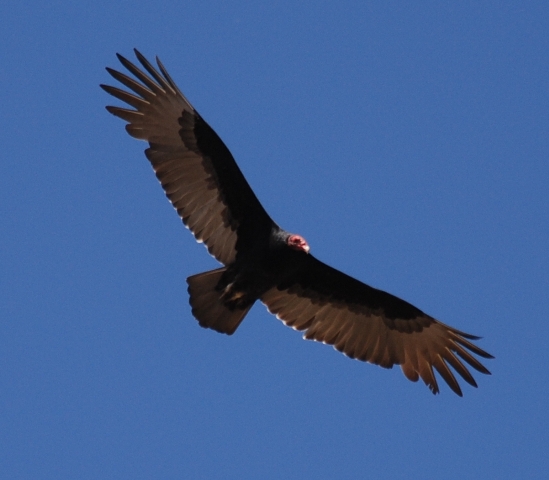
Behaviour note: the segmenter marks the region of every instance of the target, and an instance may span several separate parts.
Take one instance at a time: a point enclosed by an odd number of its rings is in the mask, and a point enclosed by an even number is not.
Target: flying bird
[[[349,357],[388,368],[398,364],[407,378],[415,383],[420,377],[434,394],[440,392],[434,368],[457,395],[462,396],[460,385],[450,367],[472,386],[478,386],[463,361],[481,373],[491,374],[472,354],[488,359],[493,357],[471,342],[479,338],[439,322],[409,303],[388,293],[371,287],[327,265],[314,257],[306,240],[300,235],[287,232],[271,219],[250,187],[227,147],[180,91],[157,57],[157,68],[135,49],[136,56],[144,70],[117,53],[118,60],[135,78],[107,67],[109,74],[131,91],[101,84],[103,90],[132,107],[106,106],[109,112],[127,122],[126,129],[131,136],[150,143],[145,152],[168,198],[187,227],[194,235],[224,267],[191,276],[187,279],[192,313],[201,326],[229,335],[233,334],[256,301],[264,303],[270,312],[289,326],[304,333],[304,338],[329,344]]]

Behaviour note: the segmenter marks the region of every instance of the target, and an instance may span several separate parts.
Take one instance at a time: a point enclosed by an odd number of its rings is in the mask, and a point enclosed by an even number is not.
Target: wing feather
[[[177,87],[161,62],[157,59],[158,70],[140,53],[135,49],[136,56],[144,71],[122,56],[117,54],[119,61],[135,78],[107,67],[110,75],[130,91],[107,85],[100,85],[105,91],[135,109],[107,106],[109,112],[127,122],[126,129],[131,136],[150,142],[145,152],[167,196],[184,222],[199,241],[203,241],[209,252],[218,260],[226,265],[234,262],[239,251],[248,247],[257,238],[264,238],[274,224],[257,199],[227,148],[216,134],[200,116]]]
[[[421,378],[434,394],[439,393],[439,388],[433,368],[458,396],[463,394],[451,367],[469,384],[476,387],[476,382],[466,367],[459,361],[458,356],[481,373],[490,373],[472,354],[485,358],[494,358],[470,341],[479,338],[445,325],[404,301],[387,293],[372,288],[322,263],[310,255],[304,255],[300,264],[292,270],[291,277],[282,279],[277,286],[267,291],[261,298],[268,309],[288,325],[304,331],[304,338],[331,344],[338,350],[350,357],[389,368],[399,364],[405,376],[414,382]]]

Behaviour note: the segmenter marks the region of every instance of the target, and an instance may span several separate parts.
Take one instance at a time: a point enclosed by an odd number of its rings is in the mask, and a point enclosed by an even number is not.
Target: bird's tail
[[[187,278],[188,287],[188,291],[190,295],[190,304],[192,308],[192,313],[202,327],[212,329],[218,332],[230,335],[236,330],[248,312],[252,305],[242,308],[228,308],[221,299],[222,292],[218,291],[216,287],[226,269],[225,267],[191,276]]]

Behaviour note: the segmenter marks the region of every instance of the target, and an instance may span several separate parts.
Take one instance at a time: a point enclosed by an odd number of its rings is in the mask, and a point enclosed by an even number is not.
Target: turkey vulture
[[[118,60],[135,78],[107,67],[108,73],[132,92],[101,84],[104,90],[134,109],[106,106],[110,113],[128,122],[126,129],[131,136],[150,142],[145,152],[167,196],[190,231],[224,267],[187,278],[192,313],[201,326],[229,335],[233,334],[255,302],[259,300],[286,325],[304,332],[304,338],[330,344],[349,357],[390,368],[395,364],[400,365],[405,376],[414,382],[421,378],[435,395],[439,390],[433,367],[457,395],[463,395],[450,366],[471,386],[478,386],[462,360],[481,373],[491,374],[471,353],[486,358],[494,357],[470,342],[479,338],[443,324],[402,299],[371,287],[319,261],[309,253],[309,246],[303,237],[285,231],[271,219],[250,187],[225,144],[187,100],[157,57],[158,70],[135,49],[136,57],[148,74],[119,54]]]

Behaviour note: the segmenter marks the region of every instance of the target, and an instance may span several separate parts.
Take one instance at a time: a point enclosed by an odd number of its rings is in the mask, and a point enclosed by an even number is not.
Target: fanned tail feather
[[[226,269],[226,267],[194,275],[187,278],[188,290],[190,297],[190,304],[192,308],[192,313],[202,327],[209,328],[221,333],[232,335],[238,327],[248,312],[252,305],[250,305],[243,309],[239,308],[230,308],[226,306],[220,298],[222,293],[215,289]]]

